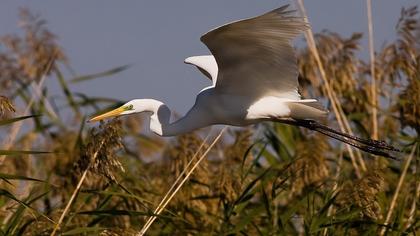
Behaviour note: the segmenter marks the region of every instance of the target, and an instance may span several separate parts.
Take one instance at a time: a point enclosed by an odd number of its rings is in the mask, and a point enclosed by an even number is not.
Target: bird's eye
[[[133,105],[131,104],[127,106],[126,109],[129,110],[133,110]]]

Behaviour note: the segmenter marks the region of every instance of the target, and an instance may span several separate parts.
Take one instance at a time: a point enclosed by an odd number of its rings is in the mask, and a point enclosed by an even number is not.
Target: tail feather
[[[288,106],[291,112],[291,118],[298,120],[307,119],[316,120],[321,121],[326,119],[328,112],[323,106],[321,103],[314,99],[303,99],[303,100],[288,102]]]

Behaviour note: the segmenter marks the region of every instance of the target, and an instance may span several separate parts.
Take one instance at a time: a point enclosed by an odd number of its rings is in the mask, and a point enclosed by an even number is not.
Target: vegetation
[[[315,35],[319,57],[329,84],[320,79],[319,62],[310,47],[299,50],[299,61],[301,92],[304,96],[322,98],[331,106],[327,85],[334,93],[333,99],[343,105],[336,110],[347,120],[350,128],[358,136],[369,137],[372,129],[372,100],[378,99],[378,136],[403,150],[397,161],[357,152],[352,154],[341,144],[310,131],[280,124],[268,123],[242,129],[229,129],[162,212],[146,233],[153,235],[372,235],[377,234],[398,235],[417,235],[420,231],[420,145],[420,28],[418,8],[402,9],[396,28],[397,39],[376,52],[375,62],[377,85],[377,98],[371,94],[370,63],[358,57],[362,35],[357,32],[348,38],[326,31]],[[209,129],[180,136],[167,142],[155,136],[142,135],[144,129],[142,116],[131,116],[101,124],[97,129],[85,125],[85,115],[106,110],[120,102],[112,99],[92,97],[73,91],[69,82],[77,83],[117,73],[127,67],[118,67],[105,72],[74,78],[64,78],[62,71],[70,67],[69,62],[52,33],[48,31],[43,20],[22,9],[21,14],[23,36],[8,35],[0,38],[0,124],[3,144],[0,151],[0,235],[49,235],[55,230],[60,235],[135,235],[152,215],[159,202],[196,153]],[[58,81],[62,90],[61,96],[52,96],[43,86],[45,79]],[[330,125],[337,127],[333,111],[327,121]],[[204,154],[207,143],[198,155]]]

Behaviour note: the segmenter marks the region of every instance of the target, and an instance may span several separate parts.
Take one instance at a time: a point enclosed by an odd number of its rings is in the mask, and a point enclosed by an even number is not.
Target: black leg
[[[353,142],[352,141],[347,139],[344,137],[337,134],[333,132],[326,131],[321,129],[313,129],[313,130],[323,134],[332,138],[350,145],[368,153],[375,154],[373,155],[378,155],[392,159],[397,160],[399,160],[388,153],[376,147],[360,144]]]
[[[401,151],[383,141],[379,141],[370,139],[365,139],[361,138],[348,134],[335,130],[327,126],[321,124],[313,120],[305,120],[283,119],[279,119],[278,122],[289,124],[306,128],[313,130],[340,141],[350,145],[357,148],[361,150],[372,154],[379,155],[393,159],[397,159],[388,153],[383,150],[401,152]]]
[[[325,125],[324,125],[312,120],[301,120],[297,122],[302,124],[301,126],[314,130],[320,129],[337,134],[356,141],[363,144],[376,147],[381,149],[399,152],[401,152],[402,151],[388,144],[384,141],[378,140],[369,139],[365,139],[348,134],[335,130]]]

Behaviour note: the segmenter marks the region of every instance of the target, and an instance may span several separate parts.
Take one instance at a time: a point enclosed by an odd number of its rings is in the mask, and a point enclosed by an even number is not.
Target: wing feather
[[[213,81],[213,86],[216,82],[218,73],[218,67],[215,59],[213,55],[203,55],[201,56],[195,56],[189,57],[184,60],[184,63],[189,64],[196,66],[199,70],[201,72],[208,78]]]
[[[301,98],[297,91],[298,86],[298,82],[297,78],[298,74],[297,61],[293,46],[291,44],[291,40],[309,27],[304,19],[293,15],[294,11],[287,10],[288,6],[284,6],[259,16],[231,23],[212,30],[201,37],[201,41],[207,46],[215,58],[219,69],[215,89],[223,93],[257,97],[272,96],[292,98]]]

